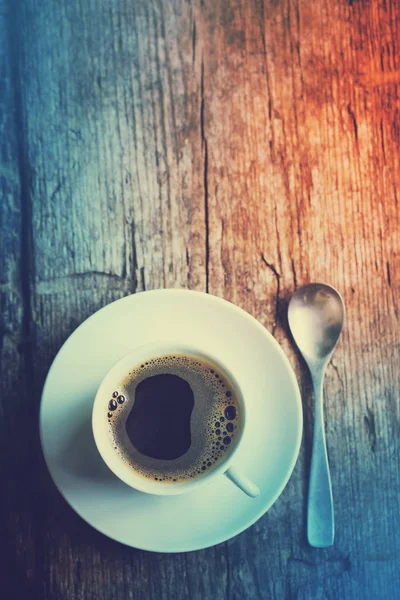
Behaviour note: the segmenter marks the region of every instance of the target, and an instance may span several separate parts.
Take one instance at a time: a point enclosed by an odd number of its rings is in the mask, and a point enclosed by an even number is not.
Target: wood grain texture
[[[8,10],[4,2],[0,10],[0,93],[1,374],[2,512],[0,578],[10,597],[67,600],[274,599],[395,599],[400,588],[400,548],[396,529],[400,507],[400,209],[399,205],[400,141],[400,7],[395,0],[370,1],[242,0],[177,0],[21,1],[17,10]],[[226,297],[252,314],[273,333],[289,357],[301,383],[305,421],[303,445],[294,474],[278,502],[250,530],[224,544],[200,552],[175,555],[152,554],[126,548],[102,536],[79,519],[57,493],[44,466],[37,433],[37,414],[43,381],[54,356],[69,334],[94,311],[123,295],[162,287],[187,287]],[[336,545],[323,551],[309,548],[305,540],[305,512],[313,417],[310,383],[304,365],[292,345],[286,321],[287,303],[295,287],[319,279],[338,287],[347,305],[347,325],[326,377],[326,425],[337,521]]]
[[[0,452],[0,475],[1,481],[0,510],[2,517],[0,523],[0,587],[11,600],[30,596],[32,589],[32,575],[36,554],[33,544],[35,525],[21,507],[24,503],[23,493],[17,481],[32,463],[27,445],[19,442],[19,435],[24,436],[27,444],[38,432],[29,425],[33,406],[29,404],[28,374],[32,372],[29,363],[30,348],[28,311],[25,296],[27,289],[27,269],[25,263],[28,233],[21,219],[24,214],[21,153],[21,141],[18,134],[18,93],[13,83],[13,65],[10,38],[8,27],[8,13],[4,2],[0,2],[0,227]],[[17,534],[19,528],[24,528],[24,539]],[[20,414],[26,416],[18,426]]]

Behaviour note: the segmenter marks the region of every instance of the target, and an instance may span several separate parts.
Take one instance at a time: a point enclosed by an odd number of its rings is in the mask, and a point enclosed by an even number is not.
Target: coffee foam
[[[124,462],[130,466],[136,473],[153,480],[172,483],[190,480],[216,467],[236,444],[240,428],[240,405],[234,389],[222,372],[214,364],[190,356],[176,354],[154,358],[139,365],[132,370],[116,391],[110,390],[110,401],[117,396],[124,395],[124,403],[118,406],[109,418],[109,431],[114,448]],[[134,403],[136,389],[140,382],[153,375],[175,374],[188,382],[194,394],[194,405],[190,421],[191,435],[191,445],[187,452],[174,460],[160,460],[143,455],[133,447],[126,432],[125,424]],[[236,417],[228,419],[225,415],[228,406],[232,408],[226,414],[231,418],[233,406]],[[105,415],[111,414],[105,405]]]

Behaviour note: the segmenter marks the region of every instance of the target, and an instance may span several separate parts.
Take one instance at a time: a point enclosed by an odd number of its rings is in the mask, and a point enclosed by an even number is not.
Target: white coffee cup
[[[234,466],[234,459],[240,448],[246,426],[246,403],[238,382],[221,360],[192,346],[176,343],[160,343],[142,345],[126,355],[113,366],[105,376],[98,389],[93,406],[92,421],[94,438],[99,452],[104,461],[114,474],[131,487],[146,493],[161,495],[175,495],[190,491],[202,485],[209,483],[213,478],[224,475],[246,494],[251,497],[256,497],[259,493],[259,488]],[[115,450],[109,431],[106,415],[109,401],[113,392],[130,371],[136,366],[153,358],[175,354],[184,354],[213,363],[225,376],[235,391],[240,405],[241,423],[239,435],[233,447],[227,449],[223,460],[211,470],[207,471],[191,480],[173,483],[153,481],[142,476],[126,463]]]

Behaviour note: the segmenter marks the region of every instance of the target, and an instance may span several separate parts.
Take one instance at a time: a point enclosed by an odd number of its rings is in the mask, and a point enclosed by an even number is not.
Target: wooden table
[[[1,341],[1,475],[0,589],[6,600],[247,599],[394,599],[400,597],[400,446],[399,442],[400,350],[400,5],[397,1],[315,0],[42,0],[0,1],[0,23]],[[119,545],[91,529],[69,507],[56,490],[44,465],[38,436],[38,411],[44,378],[55,355],[70,333],[94,311],[125,295],[161,287],[191,288],[224,297],[248,311],[271,331],[289,357],[302,387],[305,423],[301,454],[287,488],[271,510],[245,533],[217,547],[193,553],[169,555],[147,553]],[[326,427],[338,529],[334,547],[317,550],[306,545],[305,514],[313,415],[310,379],[288,335],[286,305],[295,287],[317,279],[339,288],[347,307],[347,325],[326,376]]]

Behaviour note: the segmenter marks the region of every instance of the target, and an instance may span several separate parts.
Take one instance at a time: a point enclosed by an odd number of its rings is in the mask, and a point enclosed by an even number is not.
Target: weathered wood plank
[[[136,291],[161,287],[206,288],[203,169],[201,127],[201,57],[193,58],[193,12],[189,4],[102,2],[38,3],[26,0],[20,14],[24,42],[21,60],[21,77],[24,105],[23,122],[26,141],[26,154],[32,175],[31,213],[34,243],[31,288],[32,326],[35,332],[35,371],[39,387],[57,350],[73,329],[95,310],[116,299]],[[46,519],[41,521],[45,541],[42,558],[47,576],[35,582],[42,598],[170,598],[188,598],[189,590],[185,556],[148,555],[120,547],[83,524],[56,494],[45,499]],[[224,555],[224,549],[215,552]]]
[[[6,539],[1,542],[10,557],[10,587],[20,581],[26,597],[82,599],[277,598],[394,598],[400,586],[400,549],[395,534],[400,501],[399,448],[400,347],[399,322],[400,261],[399,168],[400,6],[393,0],[365,3],[294,0],[241,2],[113,0],[60,2],[24,0],[10,19],[15,56],[4,53],[5,93],[0,96],[1,142],[2,237],[8,249],[1,258],[3,334],[2,381],[5,395],[29,414],[22,431],[25,442],[16,448],[19,431],[15,411],[3,400],[3,428],[16,453],[17,473],[29,472],[24,489],[12,482],[7,464]],[[185,555],[150,554],[122,547],[89,528],[61,501],[39,461],[35,419],[42,382],[57,350],[73,329],[95,310],[120,297],[143,289],[178,286],[210,291],[244,307],[270,329],[286,351],[303,385],[306,431],[299,463],[279,502],[249,531],[219,547]],[[347,307],[347,327],[328,372],[326,389],[327,433],[336,508],[337,532],[335,547],[325,550],[309,549],[304,537],[305,499],[312,428],[310,388],[303,364],[292,348],[285,317],[286,305],[294,287],[311,280],[326,280],[340,289]],[[8,50],[4,12],[0,14],[0,44]],[[41,504],[29,502],[41,482]]]
[[[241,563],[233,597],[244,597],[251,586],[251,597],[302,597],[362,597],[368,580],[370,597],[379,597],[383,589],[392,598],[399,585],[400,548],[393,529],[400,506],[399,447],[400,345],[398,302],[400,279],[393,275],[400,267],[400,211],[396,195],[399,182],[399,7],[391,2],[377,8],[377,3],[282,2],[261,4],[236,1],[210,8],[205,48],[218,48],[205,61],[205,136],[207,140],[210,237],[210,292],[223,295],[246,309],[273,330],[303,381],[304,366],[290,349],[285,310],[294,286],[317,280],[330,282],[342,292],[347,308],[347,327],[328,372],[326,387],[327,434],[336,506],[337,534],[334,548],[324,551],[310,549],[302,542],[304,494],[312,432],[312,413],[309,387],[303,387],[306,418],[304,448],[299,464],[281,500],[258,526],[257,549],[251,552],[251,535],[232,544],[233,564]],[[280,552],[271,551],[272,527],[276,528]],[[278,573],[283,569],[284,584],[268,578],[268,570]]]
[[[10,598],[34,597],[32,582],[38,557],[33,541],[35,537],[35,524],[25,506],[22,477],[29,486],[29,474],[25,474],[25,469],[31,466],[33,458],[29,451],[29,444],[37,434],[37,429],[32,427],[35,415],[29,392],[29,378],[32,373],[30,357],[31,342],[30,337],[27,290],[28,224],[24,202],[25,187],[21,182],[22,165],[21,158],[21,139],[19,133],[19,94],[13,83],[13,68],[15,64],[14,48],[9,27],[9,14],[5,2],[0,2],[0,456],[0,477],[1,483],[0,506],[0,587],[5,595]],[[23,537],[18,534],[19,530],[24,530]]]

